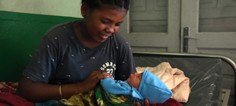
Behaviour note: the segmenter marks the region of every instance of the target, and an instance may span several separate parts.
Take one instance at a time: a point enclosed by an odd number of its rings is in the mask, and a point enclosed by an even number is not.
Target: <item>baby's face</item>
[[[129,78],[127,80],[128,83],[137,89],[138,89],[140,83],[142,78],[142,73],[133,73],[135,74],[130,74]]]

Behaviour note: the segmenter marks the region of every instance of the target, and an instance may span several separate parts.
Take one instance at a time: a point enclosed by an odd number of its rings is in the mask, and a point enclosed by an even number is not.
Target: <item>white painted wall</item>
[[[77,17],[82,17],[80,11],[81,0],[0,0],[0,10],[3,11],[7,11],[25,13],[31,13],[36,14],[51,15],[60,16]]]

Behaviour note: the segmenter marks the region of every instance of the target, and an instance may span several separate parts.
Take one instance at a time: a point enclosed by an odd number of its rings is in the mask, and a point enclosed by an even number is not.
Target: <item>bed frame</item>
[[[182,69],[180,70],[184,71],[185,75],[190,78],[190,85],[191,91],[188,102],[183,104],[185,105],[183,106],[235,106],[235,81],[236,65],[234,61],[233,61],[229,58],[224,56],[207,54],[196,54],[174,53],[157,53],[141,52],[138,52],[134,53],[134,59],[137,67],[138,66],[144,67],[149,66],[155,66],[162,62],[168,62],[170,63],[172,67]]]

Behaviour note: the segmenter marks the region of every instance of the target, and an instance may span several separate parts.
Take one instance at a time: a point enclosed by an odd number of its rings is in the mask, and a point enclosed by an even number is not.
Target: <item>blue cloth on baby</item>
[[[162,82],[160,78],[159,78],[154,74],[146,70],[144,70],[140,84],[138,90],[132,86],[127,83],[127,81],[115,80],[111,78],[106,78],[102,80],[101,80],[100,84],[101,84],[104,90],[112,94],[119,94],[123,95],[130,96],[134,99],[142,100],[142,101],[146,98],[148,99],[150,103],[162,103],[164,102],[172,96],[172,93],[170,89],[166,86],[164,82]]]
[[[150,103],[163,103],[172,96],[172,92],[165,84],[161,79],[154,74],[146,70],[143,73],[141,82],[140,83],[138,90],[141,94],[144,97],[142,98],[146,98],[148,99]]]

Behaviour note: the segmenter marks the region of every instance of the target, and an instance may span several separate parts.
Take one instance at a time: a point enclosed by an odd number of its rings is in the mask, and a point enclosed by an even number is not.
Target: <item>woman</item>
[[[81,93],[85,93],[95,88],[95,87],[100,80],[111,75],[118,80],[126,80],[130,74],[136,72],[130,47],[126,41],[117,33],[120,27],[120,25],[123,21],[129,8],[130,2],[129,0],[82,0],[81,13],[84,18],[80,21],[77,21],[66,23],[56,26],[47,32],[43,38],[39,47],[30,64],[26,67],[19,85],[18,91],[19,95],[33,102],[39,102],[54,99],[68,98],[74,94]],[[106,71],[105,75],[102,75],[101,71]]]

